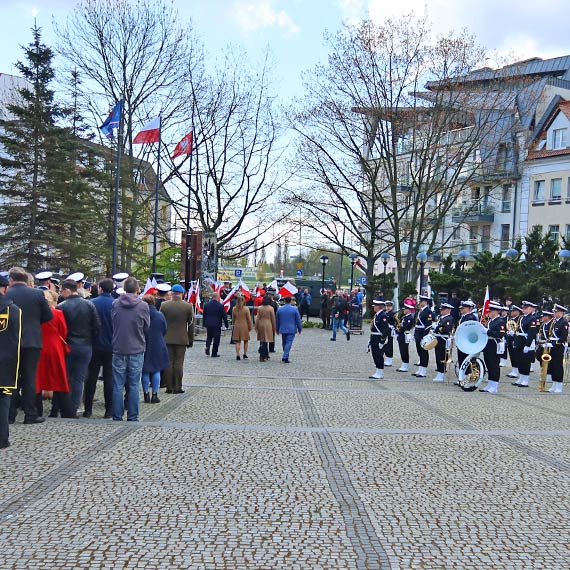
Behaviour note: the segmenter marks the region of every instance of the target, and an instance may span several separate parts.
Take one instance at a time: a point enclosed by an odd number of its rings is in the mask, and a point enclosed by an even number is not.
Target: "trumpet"
[[[517,320],[513,319],[508,319],[506,325],[507,331],[516,332],[517,328],[518,328],[518,324]]]

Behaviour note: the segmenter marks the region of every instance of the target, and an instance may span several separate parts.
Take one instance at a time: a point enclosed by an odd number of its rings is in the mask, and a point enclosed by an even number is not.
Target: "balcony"
[[[452,223],[474,223],[483,222],[492,223],[494,220],[494,209],[487,205],[476,204],[469,206],[466,205],[452,209]]]

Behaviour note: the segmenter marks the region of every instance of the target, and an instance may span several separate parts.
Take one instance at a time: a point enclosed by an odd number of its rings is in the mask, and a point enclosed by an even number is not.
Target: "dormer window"
[[[565,149],[567,146],[567,129],[565,128],[563,129],[554,129],[552,133],[552,149],[554,150],[561,149]]]

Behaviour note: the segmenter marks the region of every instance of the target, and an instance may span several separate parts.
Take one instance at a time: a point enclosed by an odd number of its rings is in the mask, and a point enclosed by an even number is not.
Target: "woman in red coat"
[[[53,313],[53,319],[41,325],[43,345],[37,370],[36,381],[36,391],[38,395],[37,401],[41,403],[41,391],[54,391],[53,404],[55,409],[61,410],[63,417],[69,417],[72,412],[70,408],[69,395],[70,390],[68,380],[65,357],[67,350],[66,338],[68,330],[63,312],[55,308],[57,301],[57,295],[54,291],[46,290],[44,294]],[[57,412],[53,415],[57,417]]]

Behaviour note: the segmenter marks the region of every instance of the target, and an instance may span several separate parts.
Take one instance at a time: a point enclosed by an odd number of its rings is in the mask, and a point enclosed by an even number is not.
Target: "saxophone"
[[[541,392],[546,392],[546,379],[548,371],[548,366],[552,358],[549,347],[543,346],[541,356],[541,367],[538,391]],[[543,338],[542,343],[548,343],[550,338],[553,324],[552,320],[546,325],[550,327],[546,331],[544,325],[542,328]]]

